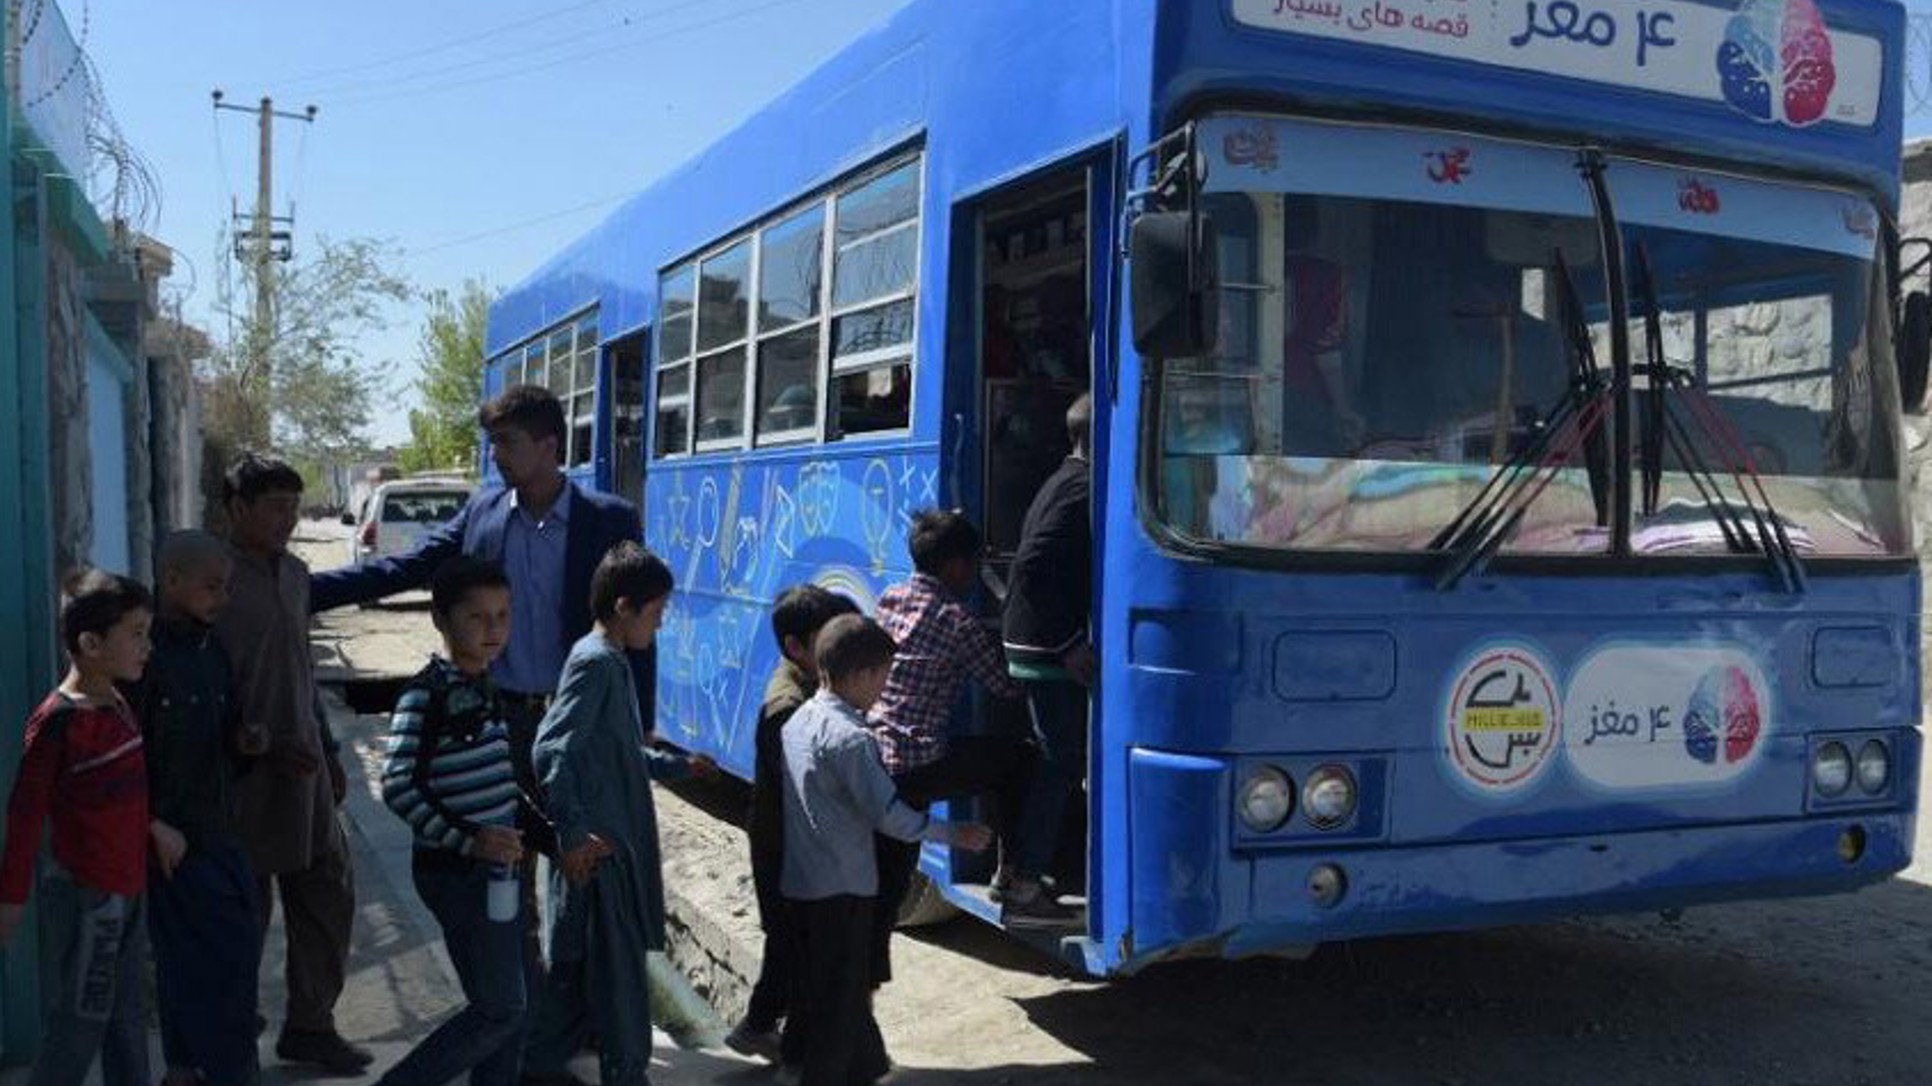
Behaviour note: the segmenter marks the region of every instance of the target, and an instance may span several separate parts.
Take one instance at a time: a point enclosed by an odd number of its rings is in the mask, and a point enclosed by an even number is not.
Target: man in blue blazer
[[[482,407],[478,415],[503,483],[481,486],[461,512],[407,555],[312,575],[311,610],[319,612],[425,587],[443,562],[460,554],[501,563],[512,583],[511,635],[505,652],[492,667],[492,675],[505,700],[514,758],[527,783],[535,731],[572,645],[591,629],[590,580],[600,560],[617,542],[642,540],[637,509],[621,499],[575,486],[560,469],[567,425],[561,402],[543,387],[516,385]],[[653,654],[631,654],[646,727],[652,721],[655,663]]]

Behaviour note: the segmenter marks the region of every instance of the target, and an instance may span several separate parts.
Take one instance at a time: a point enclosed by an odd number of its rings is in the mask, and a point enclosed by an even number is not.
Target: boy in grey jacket
[[[793,1030],[803,1030],[803,1086],[844,1086],[875,1081],[891,1069],[870,1003],[872,980],[869,946],[879,884],[873,842],[875,831],[909,842],[932,840],[979,852],[991,844],[991,831],[979,824],[938,822],[899,800],[865,723],[865,714],[884,689],[897,645],[879,625],[857,615],[843,615],[828,622],[815,640],[821,689],[785,723],[782,734],[784,826],[782,893],[794,912],[800,977],[787,1024],[786,1051],[802,1050]]]

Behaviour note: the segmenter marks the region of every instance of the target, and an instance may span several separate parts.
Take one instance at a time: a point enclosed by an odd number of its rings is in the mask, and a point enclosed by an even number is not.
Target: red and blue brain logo
[[[1734,765],[1747,759],[1755,749],[1761,728],[1761,716],[1758,696],[1748,676],[1737,666],[1712,668],[1698,683],[1686,711],[1683,731],[1687,754],[1704,765],[1717,765],[1721,753],[1724,765]]]
[[[1824,118],[1836,81],[1832,45],[1825,22],[1813,0],[1745,0],[1729,23],[1717,59],[1724,97],[1733,107],[1758,120],[1804,126]]]

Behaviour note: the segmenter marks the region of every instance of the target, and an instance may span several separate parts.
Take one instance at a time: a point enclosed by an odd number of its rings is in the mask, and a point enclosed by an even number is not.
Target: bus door
[[[1110,183],[1091,157],[1026,178],[978,199],[972,215],[972,245],[971,304],[955,311],[970,315],[977,366],[976,417],[970,436],[979,486],[966,496],[986,539],[987,619],[996,621],[1027,510],[1041,487],[1070,452],[1064,417],[1075,399],[1093,387],[1095,268],[1093,249],[1096,173],[1102,185]],[[1086,811],[1083,804],[1070,802],[1053,875],[1063,896],[1082,896],[1086,877]],[[990,732],[1031,733],[1025,704],[983,698],[981,727]]]

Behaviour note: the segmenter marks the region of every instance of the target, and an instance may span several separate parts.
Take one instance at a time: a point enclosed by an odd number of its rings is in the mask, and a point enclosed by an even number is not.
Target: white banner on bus
[[[1876,259],[1881,223],[1871,202],[1854,194],[1612,159],[1607,172],[1618,222],[1717,236],[1742,238],[1773,245],[1794,246],[1869,261]]]
[[[1210,117],[1201,124],[1197,138],[1207,163],[1207,192],[1269,192],[1336,195],[1590,218],[1595,214],[1574,149],[1520,143],[1435,131],[1229,114]]]
[[[1232,0],[1234,19],[1248,26],[1386,47],[1724,104],[1761,122],[1801,127],[1825,121],[1870,127],[1877,121],[1883,83],[1883,47],[1877,38],[1829,29],[1813,0],[1732,0],[1715,4],[1681,0]]]

